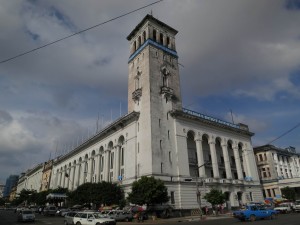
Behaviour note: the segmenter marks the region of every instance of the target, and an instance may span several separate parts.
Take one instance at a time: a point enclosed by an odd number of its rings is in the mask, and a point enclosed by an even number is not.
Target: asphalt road
[[[191,225],[195,224],[214,225],[248,225],[252,224],[255,225],[300,225],[300,213],[293,213],[285,215],[280,215],[274,220],[261,220],[253,222],[241,222],[234,218],[209,218],[205,220],[200,221],[196,219],[194,220],[185,218],[167,219],[162,219],[158,221],[146,221],[142,224],[146,225],[149,224],[164,224],[171,225],[175,224],[179,225]],[[27,222],[25,223],[17,222],[17,215],[12,211],[4,210],[0,210],[0,225],[18,225],[23,224],[46,225],[63,225],[63,217],[54,216],[50,217],[45,216],[37,214],[35,222]],[[116,224],[123,225],[133,225],[140,224],[142,223],[128,222],[119,222]]]

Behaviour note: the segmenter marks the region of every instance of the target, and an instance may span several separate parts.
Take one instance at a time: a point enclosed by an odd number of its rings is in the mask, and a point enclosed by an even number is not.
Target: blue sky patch
[[[285,3],[285,8],[289,10],[300,10],[300,0],[286,0]]]

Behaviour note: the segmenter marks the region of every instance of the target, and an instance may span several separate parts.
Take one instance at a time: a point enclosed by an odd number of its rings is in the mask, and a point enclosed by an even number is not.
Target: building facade
[[[4,184],[0,184],[0,198],[4,197],[3,196],[3,193],[5,186]]]
[[[255,147],[254,150],[259,174],[263,188],[263,193],[265,197],[270,198],[281,198],[282,194],[281,189],[287,187],[287,186],[295,189],[297,197],[300,198],[300,154],[296,152],[295,148],[289,147],[284,149],[276,147],[272,145],[265,145],[263,146]]]
[[[27,170],[26,172],[21,174],[17,184],[16,193],[19,194],[23,189],[33,191],[40,192],[42,181],[43,167],[44,169],[44,163],[41,163],[31,169]]]
[[[13,187],[17,185],[19,177],[18,175],[10,175],[6,180],[6,182],[3,193],[3,197],[5,198],[9,198],[10,194],[11,191]]]
[[[71,190],[86,182],[95,182],[106,181],[119,183],[127,193],[131,191],[131,184],[142,176],[153,176],[162,180],[168,188],[170,199],[169,203],[176,208],[187,209],[199,207],[197,201],[196,194],[201,197],[212,188],[217,188],[226,193],[227,198],[226,207],[234,207],[252,201],[262,201],[263,197],[251,141],[253,135],[245,124],[232,124],[228,122],[186,109],[182,108],[178,62],[175,39],[178,31],[148,14],[133,30],[126,39],[130,42],[130,56],[128,62],[129,73],[128,78],[128,114],[120,118],[102,130],[82,144],[53,163],[50,188],[65,187]],[[209,204],[202,199],[203,205]]]

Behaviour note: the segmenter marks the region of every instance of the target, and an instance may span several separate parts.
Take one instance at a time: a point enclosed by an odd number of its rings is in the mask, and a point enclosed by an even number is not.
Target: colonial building
[[[37,165],[31,169],[27,170],[26,172],[21,174],[18,180],[17,188],[16,193],[19,194],[23,189],[28,190],[39,192],[41,187],[42,177],[44,165],[44,163],[42,163]]]
[[[282,194],[280,189],[287,187],[287,186],[295,189],[298,199],[300,196],[300,154],[295,152],[295,148],[289,147],[284,149],[276,147],[272,145],[265,145],[263,146],[255,147],[254,150],[255,154],[260,178],[262,183],[264,196],[270,198],[281,198]]]
[[[82,144],[53,163],[50,188],[65,187],[71,190],[86,182],[98,182],[102,181],[117,182],[123,187],[127,194],[131,189],[131,184],[142,176],[153,176],[164,181],[169,190],[170,202],[175,208],[188,209],[198,207],[196,192],[199,188],[198,196],[202,196],[212,188],[217,188],[226,193],[228,207],[252,201],[262,201],[263,197],[251,141],[252,134],[247,126],[242,124],[234,124],[196,112],[182,108],[178,62],[175,39],[178,31],[148,14],[133,30],[126,39],[130,42],[130,56],[128,62],[129,71],[128,82],[128,114],[120,118]],[[202,199],[203,205],[207,203]],[[200,188],[195,186],[200,184]]]

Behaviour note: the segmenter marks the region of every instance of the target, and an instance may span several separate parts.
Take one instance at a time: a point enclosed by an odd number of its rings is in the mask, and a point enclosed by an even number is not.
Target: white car
[[[282,203],[280,204],[276,207],[273,209],[279,212],[280,213],[288,213],[292,212],[292,209],[291,204],[287,203]]]
[[[299,212],[300,212],[300,200],[296,200],[294,207],[294,211]]]
[[[100,213],[98,212],[79,212],[74,216],[73,221],[73,223],[76,225],[99,225],[103,224],[108,225],[116,225],[116,221],[114,219],[106,218]]]

